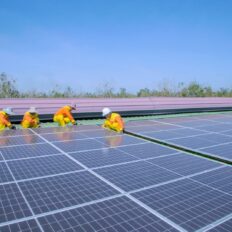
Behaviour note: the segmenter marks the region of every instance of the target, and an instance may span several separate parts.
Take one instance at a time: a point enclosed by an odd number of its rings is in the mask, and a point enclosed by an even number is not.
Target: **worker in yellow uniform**
[[[40,121],[38,115],[38,113],[35,107],[30,107],[30,108],[24,115],[23,119],[21,123],[21,126],[24,128],[36,128],[40,127]]]
[[[12,109],[10,108],[6,108],[1,111],[0,112],[0,131],[1,131],[7,128],[11,129],[15,129],[17,128],[13,125],[11,123],[9,119],[10,114],[11,115],[14,115],[14,113]]]
[[[55,114],[53,118],[54,122],[57,122],[59,126],[65,126],[69,123],[72,123],[73,125],[77,125],[77,124],[75,120],[72,115],[72,110],[76,110],[76,104],[72,103],[73,104],[67,105],[59,109]]]
[[[106,119],[103,125],[101,125],[105,128],[113,130],[119,132],[123,132],[124,128],[124,122],[120,115],[118,113],[114,113],[108,108],[103,108],[102,113],[103,117],[106,117]]]

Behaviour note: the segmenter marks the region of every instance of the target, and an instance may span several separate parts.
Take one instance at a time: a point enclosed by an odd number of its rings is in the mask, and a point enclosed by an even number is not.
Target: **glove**
[[[10,129],[15,130],[16,130],[16,126],[12,125],[11,125]]]

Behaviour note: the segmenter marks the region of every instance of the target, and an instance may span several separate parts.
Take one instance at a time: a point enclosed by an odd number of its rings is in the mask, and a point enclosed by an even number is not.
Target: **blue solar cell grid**
[[[232,202],[232,168],[218,162],[199,157],[157,144],[132,136],[104,130],[97,126],[77,126],[62,128],[42,128],[5,133],[0,134],[0,231],[13,232],[70,231],[108,231],[112,232],[141,231],[161,231],[172,232],[181,230],[192,231],[208,228],[214,231],[227,231],[231,224],[230,220],[226,220],[220,225],[214,223],[227,218],[231,214]],[[227,129],[231,131],[232,116],[205,117],[178,118],[142,121],[128,123],[128,130],[151,137],[202,151],[229,158],[230,143],[232,137],[226,133],[226,124],[230,125]]]

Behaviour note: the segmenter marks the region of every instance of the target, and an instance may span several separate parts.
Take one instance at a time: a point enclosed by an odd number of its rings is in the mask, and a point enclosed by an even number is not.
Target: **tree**
[[[10,79],[5,73],[1,73],[0,76],[0,98],[15,98],[20,97],[20,94],[16,87],[16,81],[14,79]]]
[[[148,97],[152,95],[152,92],[147,88],[142,88],[144,89],[140,89],[137,94],[138,97]]]

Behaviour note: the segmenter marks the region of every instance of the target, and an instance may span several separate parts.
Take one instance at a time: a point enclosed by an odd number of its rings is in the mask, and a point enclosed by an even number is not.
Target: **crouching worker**
[[[124,130],[124,122],[120,115],[118,113],[114,113],[108,108],[103,108],[102,113],[103,117],[106,117],[106,119],[103,125],[101,125],[105,128],[113,130],[119,132],[123,132]]]
[[[40,127],[40,122],[37,111],[35,107],[31,107],[24,115],[23,119],[21,123],[21,126],[24,128],[36,128]]]
[[[0,131],[1,131],[7,128],[15,130],[17,128],[13,125],[12,125],[9,119],[10,114],[11,115],[14,115],[14,113],[12,109],[10,108],[6,108],[1,111],[0,112]]]
[[[59,126],[63,126],[63,127],[67,125],[68,123],[72,123],[73,125],[77,125],[77,124],[73,117],[71,112],[73,111],[71,110],[76,110],[76,104],[69,104],[71,105],[67,105],[61,108],[55,113],[54,118],[53,117],[54,122],[57,122]]]

